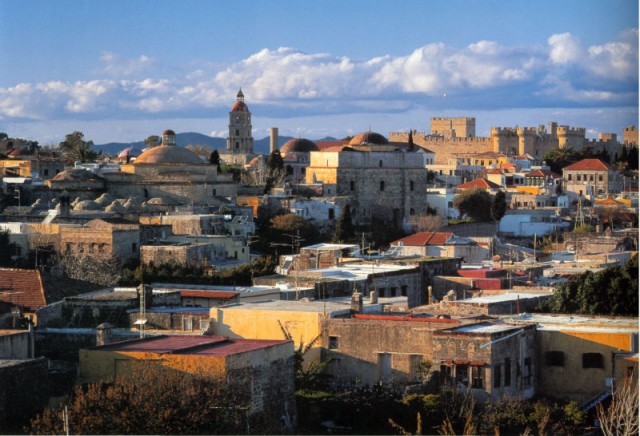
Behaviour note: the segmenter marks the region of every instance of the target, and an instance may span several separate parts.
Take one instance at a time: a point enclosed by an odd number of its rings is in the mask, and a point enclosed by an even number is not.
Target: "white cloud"
[[[103,67],[99,70],[105,74],[114,77],[122,77],[138,75],[147,71],[153,67],[155,61],[150,56],[142,55],[135,59],[130,59],[128,60],[120,58],[117,54],[110,52],[103,52],[100,57]]]
[[[404,111],[427,100],[441,99],[446,93],[448,105],[454,100],[459,107],[506,107],[517,104],[531,105],[576,103],[585,104],[630,104],[637,97],[638,31],[634,28],[616,40],[586,47],[574,36],[568,33],[555,34],[548,38],[548,46],[506,46],[493,41],[482,40],[459,49],[440,42],[426,44],[403,56],[386,55],[360,60],[323,53],[305,53],[293,48],[262,49],[243,60],[222,66],[202,61],[193,61],[194,68],[180,76],[167,72],[176,70],[144,55],[128,60],[110,52],[101,54],[102,78],[73,82],[53,81],[34,84],[25,83],[0,89],[0,117],[7,119],[56,119],[125,117],[142,119],[150,114],[168,116],[209,117],[213,109],[223,113],[233,104],[238,88],[243,87],[249,105],[271,107],[288,114],[343,114],[353,110],[371,112]],[[152,66],[154,75],[146,74]]]
[[[548,38],[548,43],[550,47],[549,57],[552,63],[560,65],[576,62],[584,58],[585,51],[579,40],[569,33],[563,33],[561,34],[555,34]]]

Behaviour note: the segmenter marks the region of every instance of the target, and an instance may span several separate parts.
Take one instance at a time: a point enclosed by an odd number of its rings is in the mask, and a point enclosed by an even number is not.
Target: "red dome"
[[[285,154],[292,152],[305,152],[318,151],[319,149],[317,145],[312,141],[302,138],[296,138],[288,141],[281,147],[280,152]]]
[[[365,144],[374,145],[386,145],[390,142],[382,135],[374,132],[365,132],[355,136],[350,140],[349,145],[367,145]]]
[[[236,102],[232,108],[231,112],[249,112],[248,106],[242,101],[236,101]]]

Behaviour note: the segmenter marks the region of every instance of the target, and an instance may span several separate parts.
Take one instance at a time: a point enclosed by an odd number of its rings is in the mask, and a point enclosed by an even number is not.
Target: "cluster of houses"
[[[361,384],[407,389],[438,389],[443,386],[469,390],[479,401],[494,401],[506,396],[528,399],[538,395],[577,400],[588,409],[611,393],[611,384],[638,372],[638,318],[534,314],[535,307],[554,293],[550,285],[587,269],[596,270],[622,263],[637,253],[637,228],[612,229],[596,237],[566,239],[566,259],[516,243],[514,238],[563,232],[601,207],[637,208],[637,181],[598,159],[586,159],[564,167],[562,175],[555,173],[526,147],[511,152],[499,141],[495,151],[458,153],[446,159],[408,137],[394,142],[375,132],[364,132],[347,140],[316,143],[299,137],[278,148],[277,129],[272,130],[272,152],[280,151],[286,175],[282,184],[265,194],[264,184],[246,185],[189,150],[176,145],[176,133],[166,130],[159,145],[140,151],[128,148],[112,161],[66,167],[52,158],[38,158],[36,150],[2,143],[8,157],[0,162],[4,174],[0,230],[8,232],[13,258],[33,261],[29,269],[0,268],[0,349],[0,381],[15,388],[13,396],[0,395],[0,419],[11,419],[11,403],[27,399],[45,380],[79,372],[70,384],[110,380],[130,370],[131,361],[144,360],[187,372],[204,368],[250,389],[249,411],[268,415],[284,429],[295,424],[294,350],[306,347],[305,367],[325,361],[323,379],[327,387],[342,389]],[[409,234],[390,243],[387,249],[371,252],[364,244],[320,243],[279,257],[275,275],[254,278],[251,286],[212,286],[153,282],[134,287],[116,287],[70,279],[60,267],[46,264],[52,258],[119,268],[128,261],[159,265],[167,263],[204,267],[205,273],[249,264],[257,216],[288,212],[307,218],[320,228],[333,227],[348,204],[356,226],[368,226],[380,215],[399,225]],[[482,232],[470,227],[415,231],[411,220],[435,211],[442,220],[460,217],[452,202],[457,193],[470,189],[507,193],[508,212],[499,223]],[[267,173],[267,159],[254,153],[250,113],[241,90],[229,115],[229,137],[221,158],[259,179]],[[31,403],[40,408],[65,390],[57,387]],[[432,137],[435,145],[442,141],[440,130]]]

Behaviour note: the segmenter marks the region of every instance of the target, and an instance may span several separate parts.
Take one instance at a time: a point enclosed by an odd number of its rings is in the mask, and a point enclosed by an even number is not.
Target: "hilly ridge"
[[[202,146],[212,150],[222,150],[226,149],[226,138],[212,137],[202,134],[194,132],[176,133],[176,145],[183,147],[191,145],[196,146]],[[113,142],[104,144],[95,144],[93,148],[97,151],[101,151],[106,154],[111,155],[116,155],[125,148],[132,146],[141,149],[145,148],[144,141],[136,141],[138,142],[124,143]],[[270,137],[265,137],[258,140],[254,140],[254,151],[258,154],[269,154],[270,144]],[[280,147],[289,140],[294,138],[287,136],[279,136],[278,141]],[[329,137],[321,139],[328,141],[336,139]]]

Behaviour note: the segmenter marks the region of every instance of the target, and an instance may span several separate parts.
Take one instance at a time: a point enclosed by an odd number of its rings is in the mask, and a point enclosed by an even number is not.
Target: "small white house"
[[[499,227],[499,233],[517,237],[528,237],[549,235],[555,232],[565,232],[571,225],[562,219],[562,217],[548,213],[537,213],[547,211],[534,211],[532,210],[525,213],[508,213],[500,220]]]

